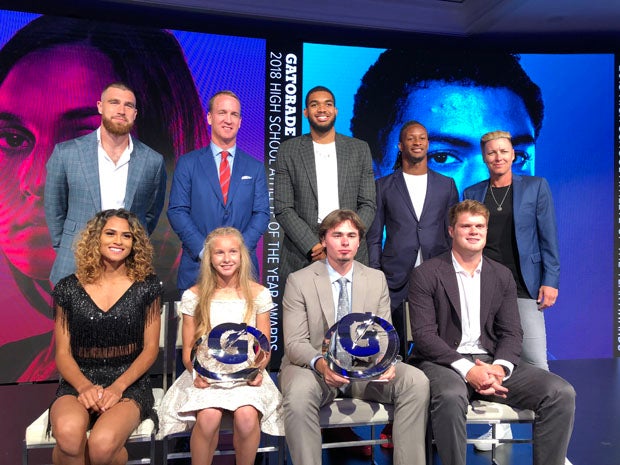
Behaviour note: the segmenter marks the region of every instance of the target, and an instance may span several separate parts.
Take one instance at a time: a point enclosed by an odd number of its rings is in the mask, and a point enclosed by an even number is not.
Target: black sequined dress
[[[129,367],[142,351],[144,340],[144,328],[152,319],[160,317],[160,296],[162,292],[162,286],[158,278],[153,275],[140,282],[134,282],[130,287],[109,310],[104,312],[95,304],[74,275],[70,275],[58,282],[52,293],[55,301],[55,308],[61,307],[60,314],[55,315],[68,329],[72,354],[81,371],[93,384],[108,387]],[[157,421],[153,409],[153,397],[147,372],[124,391],[123,397],[133,399],[139,406],[142,420],[150,417]],[[74,387],[61,378],[56,394],[56,398],[65,395],[78,395]]]

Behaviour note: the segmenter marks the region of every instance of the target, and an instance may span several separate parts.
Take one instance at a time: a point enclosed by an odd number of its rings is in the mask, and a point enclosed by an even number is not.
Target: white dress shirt
[[[125,208],[125,199],[128,175],[130,156],[133,150],[133,145],[131,135],[129,135],[129,142],[127,148],[125,149],[116,163],[112,160],[103,147],[101,141],[100,128],[97,129],[98,152],[98,162],[101,204],[101,210]]]
[[[333,211],[339,209],[338,182],[338,171],[335,142],[324,144],[320,144],[313,142],[317,178],[318,206],[318,214],[317,223],[321,223],[326,216]]]

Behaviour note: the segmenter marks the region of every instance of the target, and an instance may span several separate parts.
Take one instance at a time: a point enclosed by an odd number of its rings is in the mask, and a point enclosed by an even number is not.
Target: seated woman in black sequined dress
[[[125,442],[141,421],[148,417],[154,417],[152,393],[147,372],[157,358],[160,326],[160,298],[162,287],[152,267],[153,250],[146,233],[135,215],[123,209],[101,211],[88,223],[77,245],[76,256],[77,272],[59,281],[53,292],[55,303],[55,325],[56,363],[62,378],[50,411],[51,431],[57,442],[53,452],[53,464],[125,464],[128,458]],[[88,440],[85,432],[91,430]]]

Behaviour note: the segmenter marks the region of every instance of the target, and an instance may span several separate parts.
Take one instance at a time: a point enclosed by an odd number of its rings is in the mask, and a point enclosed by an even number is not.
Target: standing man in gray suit
[[[276,164],[274,206],[276,218],[285,232],[280,259],[280,281],[284,283],[289,273],[296,271],[315,261],[326,258],[325,251],[318,238],[318,226],[328,213],[337,209],[351,209],[359,215],[366,229],[371,225],[375,214],[376,204],[374,178],[371,153],[366,142],[336,133],[334,126],[338,111],[333,93],[325,87],[318,86],[311,89],[306,96],[304,113],[310,124],[310,133],[283,142],[278,151]],[[360,245],[356,260],[368,265],[368,252],[364,240]]]
[[[95,214],[102,210],[124,208],[136,214],[150,235],[156,227],[165,200],[166,175],[163,156],[130,136],[137,114],[136,98],[132,89],[122,83],[117,82],[108,85],[103,91],[97,106],[101,119],[101,126],[94,132],[57,145],[46,165],[47,171],[44,194],[45,215],[56,256],[49,279],[54,285],[62,278],[74,272],[75,266],[72,247],[75,237]]]
[[[394,404],[394,424],[393,433],[395,465],[425,464],[425,438],[429,398],[429,382],[420,370],[404,363],[397,363],[384,372],[377,381],[360,381],[352,382],[331,370],[322,354],[322,345],[326,331],[334,325],[338,314],[370,312],[391,322],[390,301],[386,279],[382,272],[365,266],[354,260],[366,228],[359,216],[351,210],[336,210],[326,216],[319,227],[319,239],[327,258],[316,261],[305,268],[289,275],[283,299],[285,355],[282,362],[279,380],[283,395],[284,417],[287,441],[294,465],[321,465],[321,433],[319,423],[319,409],[339,395]]]

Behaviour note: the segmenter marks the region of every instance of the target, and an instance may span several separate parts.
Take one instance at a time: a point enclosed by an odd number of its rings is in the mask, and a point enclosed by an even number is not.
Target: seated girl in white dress
[[[166,393],[159,410],[160,426],[159,437],[175,433],[192,430],[190,445],[192,463],[210,464],[218,443],[220,424],[224,411],[233,412],[233,442],[237,465],[253,465],[259,443],[261,430],[270,435],[284,436],[281,406],[281,395],[265,368],[270,357],[260,361],[261,372],[250,382],[211,383],[194,371],[190,353],[195,342],[216,326],[223,323],[245,323],[258,329],[269,338],[270,322],[269,313],[273,306],[269,291],[251,279],[251,263],[247,249],[238,230],[227,227],[213,230],[206,238],[200,276],[197,284],[183,293],[181,301],[183,346],[182,357],[186,369]]]

